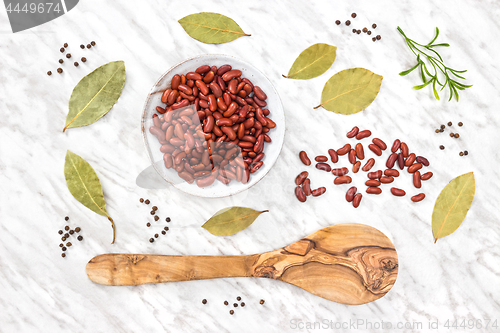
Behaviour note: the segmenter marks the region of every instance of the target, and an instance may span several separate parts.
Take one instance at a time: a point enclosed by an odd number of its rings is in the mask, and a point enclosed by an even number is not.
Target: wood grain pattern
[[[393,244],[383,233],[374,228],[360,224],[339,224],[322,229],[292,244],[276,250],[259,254],[240,256],[182,256],[123,254],[105,254],[97,256],[88,262],[86,270],[89,278],[96,283],[113,286],[121,286],[230,277],[258,277],[271,278],[292,284],[323,298],[345,304],[362,304],[373,301],[385,295],[394,285],[398,271],[398,263],[397,254]]]

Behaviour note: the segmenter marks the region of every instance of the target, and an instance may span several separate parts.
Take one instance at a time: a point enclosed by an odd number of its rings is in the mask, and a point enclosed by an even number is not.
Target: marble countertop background
[[[345,325],[336,331],[368,331],[387,332],[438,331],[428,326],[438,320],[440,332],[453,331],[444,328],[445,321],[496,320],[500,326],[500,239],[498,214],[500,147],[500,114],[499,27],[500,4],[496,1],[319,1],[119,1],[81,0],[75,9],[60,18],[27,31],[12,34],[3,8],[0,14],[0,332],[258,332],[333,331],[332,325]],[[146,190],[135,185],[136,176],[149,165],[140,130],[141,111],[146,97],[156,79],[175,63],[205,53],[221,53],[239,57],[265,72],[281,95],[287,119],[285,143],[279,159],[268,175],[250,190],[226,199],[204,199],[190,196],[171,187],[161,190]],[[92,283],[85,274],[85,264],[96,254],[112,252],[190,255],[235,255],[265,252],[288,244],[325,226],[348,222],[364,223],[382,230],[395,244],[399,258],[399,275],[393,289],[379,301],[359,306],[347,306],[322,299],[286,283],[265,279],[237,278],[127,287],[106,287]],[[296,156],[301,149],[314,156],[346,144],[345,133],[356,125],[389,142],[401,137],[413,151],[428,157],[434,177],[423,185],[427,198],[419,204],[412,204],[408,198],[394,198],[387,190],[378,197],[365,197],[357,210],[344,201],[345,188],[333,187],[332,178],[311,169],[313,187],[327,186],[327,194],[300,204],[293,195],[293,178],[304,169]],[[69,96],[76,83],[93,69],[112,60],[125,60],[128,78],[119,101],[107,115],[93,125],[62,132]],[[398,25],[416,41],[430,41],[437,25],[442,32],[438,40],[452,45],[441,53],[452,68],[467,69],[467,82],[475,86],[462,93],[460,103],[434,100],[430,88],[415,92],[411,87],[421,81],[417,74],[401,78],[398,73],[413,66],[415,60],[396,29]],[[385,77],[378,98],[364,111],[350,117],[311,108],[318,104],[324,83],[331,75],[350,67],[365,67]],[[454,177],[474,170],[477,191],[472,207],[460,229],[434,244],[431,228],[432,207],[441,189]],[[116,244],[110,245],[111,231],[108,221],[85,208],[70,195],[63,176],[64,157],[68,148],[90,162],[101,179],[109,212],[117,224]],[[200,11],[218,12],[233,18],[250,36],[222,45],[203,44],[189,37],[176,20]],[[320,77],[305,81],[282,79],[300,52],[318,41],[338,46],[337,58],[331,69]],[[215,237],[200,227],[215,211],[233,204],[269,210],[244,231],[230,237]],[[149,208],[139,203],[139,197],[148,198],[159,207],[160,218],[171,217],[170,232],[151,245],[148,240],[159,225],[149,229],[144,226],[151,219]],[[67,214],[70,227],[80,226],[85,239],[69,249],[67,258],[61,258],[59,231]],[[56,74],[61,45],[67,41],[74,60],[86,56],[88,61],[75,68],[66,60],[63,75]],[[464,123],[458,140],[433,133],[436,127],[449,121]],[[351,34],[352,27],[362,28],[376,22],[382,40],[374,44],[368,36]],[[232,302],[240,295],[247,305],[231,316],[222,301]],[[358,15],[351,27],[337,26],[333,21],[350,19],[352,11]],[[410,177],[399,177],[397,185],[410,189]],[[95,40],[98,44],[90,50],[81,50],[78,46]],[[464,332],[496,331],[490,328],[468,327]],[[306,328],[312,322],[322,322],[321,327]],[[358,177],[354,184],[362,188],[363,177]],[[467,158],[457,155],[462,150],[469,150]],[[396,330],[397,322],[408,326]]]

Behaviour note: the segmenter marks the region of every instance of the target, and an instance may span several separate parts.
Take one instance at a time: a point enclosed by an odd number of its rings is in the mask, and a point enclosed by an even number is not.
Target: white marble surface
[[[497,320],[500,326],[500,293],[498,197],[500,104],[498,59],[500,30],[497,20],[500,6],[497,1],[348,1],[271,1],[202,1],[82,1],[70,13],[45,25],[12,35],[4,9],[0,9],[0,332],[193,332],[320,331],[324,329],[294,329],[293,320],[308,322],[327,320],[339,323],[362,320],[374,323],[423,322],[423,329],[379,329],[374,331],[428,331],[429,322],[438,322],[443,333],[445,320]],[[224,199],[199,199],[172,188],[148,191],[135,186],[136,175],[149,165],[140,134],[140,114],[147,94],[155,80],[170,66],[195,55],[220,52],[242,58],[267,73],[283,99],[287,120],[285,146],[275,166],[266,177],[249,191]],[[392,239],[398,251],[400,267],[396,284],[384,298],[362,306],[348,306],[324,300],[293,286],[266,279],[234,278],[131,287],[106,287],[92,283],[85,274],[85,263],[95,255],[110,252],[176,254],[239,254],[258,253],[286,245],[327,225],[355,221],[377,227]],[[402,137],[412,150],[429,157],[435,177],[423,186],[428,198],[418,205],[385,192],[379,197],[364,198],[357,211],[343,200],[345,189],[332,186],[332,177],[311,168],[313,186],[325,185],[329,191],[323,196],[299,205],[293,194],[293,177],[303,169],[296,156],[303,148],[313,156],[346,143],[345,132],[355,125],[369,129],[387,142]],[[452,67],[469,70],[465,76],[474,87],[462,93],[460,103],[434,100],[429,89],[416,92],[410,88],[419,82],[418,76],[400,77],[397,73],[412,66],[414,59],[396,30],[397,25],[418,41],[431,40],[435,25],[442,29],[440,40],[452,46],[441,52]],[[70,92],[82,76],[101,64],[120,59],[126,61],[127,79],[121,99],[105,117],[92,125],[62,133]],[[370,108],[351,117],[311,108],[318,104],[323,85],[332,74],[350,67],[365,67],[384,76],[381,92]],[[475,172],[477,190],[473,205],[461,227],[454,234],[433,244],[430,222],[434,202],[442,188],[454,177],[469,171]],[[116,219],[117,243],[112,246],[109,222],[80,205],[68,192],[62,171],[67,148],[80,155],[93,165],[101,180],[110,214]],[[201,11],[213,11],[233,17],[250,36],[222,45],[206,45],[190,38],[176,21],[184,16]],[[305,82],[282,79],[300,51],[319,41],[338,46],[336,63],[325,75]],[[243,232],[227,238],[212,236],[199,226],[216,211],[231,204],[271,210]],[[159,207],[160,217],[171,216],[169,235],[150,245],[151,230],[144,225],[150,219],[149,210],[138,202],[140,197],[148,198]],[[85,240],[71,248],[67,258],[61,259],[57,230],[64,226],[65,215],[72,217],[69,225],[82,227]],[[354,26],[360,29],[376,21],[382,40],[374,44],[367,36],[353,35],[348,28],[335,26],[335,19],[347,20],[351,12],[358,13]],[[74,57],[88,56],[88,62],[76,68],[66,62],[63,75],[46,76],[46,71],[58,68],[59,48],[67,41]],[[437,124],[464,121],[459,141],[433,132]],[[222,302],[242,296],[247,305],[231,317]],[[96,49],[82,51],[77,46],[95,39]],[[335,331],[368,331],[365,325]],[[411,189],[408,176],[397,184]],[[466,148],[471,154],[461,159],[457,153]],[[361,188],[364,177],[357,177],[354,182]],[[477,327],[460,331],[485,332]],[[262,297],[267,301],[263,307],[257,303]],[[201,299],[207,298],[210,304],[202,306]]]

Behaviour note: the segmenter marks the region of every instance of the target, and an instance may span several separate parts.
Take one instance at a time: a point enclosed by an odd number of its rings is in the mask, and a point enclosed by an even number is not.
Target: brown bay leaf
[[[229,207],[219,211],[210,218],[202,227],[211,233],[218,236],[227,236],[232,235],[240,231],[245,229],[252,224],[257,217],[261,214],[269,210],[257,211],[253,209],[242,207]]]
[[[383,77],[363,68],[350,68],[342,71],[332,76],[326,83],[322,92],[321,100],[321,104],[315,107],[314,109],[322,107],[327,110],[342,114],[349,115],[362,111],[371,104],[378,94],[382,81]]]
[[[287,76],[283,75],[283,77],[293,79],[310,79],[321,75],[327,71],[332,65],[336,58],[336,47],[325,43],[317,43],[307,48],[297,57],[289,71]]]
[[[201,13],[192,14],[184,17],[178,21],[189,36],[201,42],[211,44],[220,44],[229,42],[243,36],[251,36],[245,33],[235,21],[228,17],[217,13],[205,12],[199,12]]]
[[[454,232],[461,224],[465,218],[467,213],[471,206],[475,192],[475,181],[473,172],[469,172],[454,179],[447,185],[443,189],[437,199],[434,208],[432,216],[432,228],[435,242],[440,238],[447,236]]]
[[[126,75],[125,66],[123,61],[114,61],[99,67],[80,80],[73,90],[69,102],[69,110],[63,132],[67,129],[92,124],[106,114],[113,106],[117,101],[121,94],[124,86]]]
[[[100,181],[92,166],[82,158],[76,154],[68,150],[65,159],[64,173],[68,188],[71,194],[83,205],[99,215],[106,216],[111,223],[113,232],[113,244],[115,240],[115,228],[113,220],[109,215],[106,209],[106,204],[104,199],[103,192]]]

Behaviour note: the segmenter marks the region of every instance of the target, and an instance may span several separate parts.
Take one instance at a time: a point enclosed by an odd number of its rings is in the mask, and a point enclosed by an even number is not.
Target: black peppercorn
[[[67,59],[71,58],[71,54],[69,52],[67,55],[66,53],[66,58],[69,58]]]
[[[150,213],[151,215],[155,215],[155,211],[153,209]]]
[[[154,220],[157,221],[159,220],[159,217],[158,216],[154,216]]]
[[[455,138],[459,138],[459,134],[457,133],[455,133],[454,136]]]
[[[84,49],[85,47],[82,43],[80,46],[81,49]]]
[[[81,230],[80,226],[79,228],[78,226],[76,229],[75,227],[75,232],[79,233]]]
[[[150,225],[152,224],[148,222],[146,225],[148,227],[152,226]]]
[[[447,124],[448,126],[452,126],[452,122],[448,122]]]
[[[452,137],[454,137],[454,133],[450,133],[450,137],[454,138]]]
[[[205,299],[203,299],[202,302],[202,304],[207,304],[207,300]]]
[[[372,24],[372,28],[374,29],[378,26],[376,24]]]
[[[66,237],[62,237],[61,240],[64,241],[66,240]]]
[[[57,72],[61,74],[62,72],[63,74],[63,72],[62,68],[58,68],[57,71]]]
[[[239,305],[242,307],[246,306],[245,305],[245,303],[243,302]]]
[[[153,243],[155,241],[153,240],[155,239],[151,238],[149,239],[150,243]]]
[[[367,33],[368,29],[365,27],[361,30],[365,33]]]
[[[442,145],[441,145],[438,147],[442,150],[443,150],[446,148]]]
[[[236,301],[240,301],[241,299],[241,297],[239,295],[236,299],[238,300]]]
[[[351,23],[348,19],[345,23],[348,27]]]
[[[62,63],[65,61],[63,59],[59,59],[59,63],[63,64]]]
[[[63,231],[61,230],[58,231],[59,234],[63,234]]]
[[[69,219],[69,217],[67,215],[65,218],[65,221],[68,221]]]
[[[232,315],[234,314],[234,310],[230,310],[229,312],[231,316]]]
[[[377,40],[380,40],[381,38],[380,34],[379,36],[378,34],[376,37]]]
[[[48,70],[47,75],[51,76],[49,75],[52,75],[52,73],[53,72],[49,71]]]
[[[468,155],[468,151],[464,151],[464,155]]]
[[[170,217],[167,217],[166,220],[166,222],[170,222],[171,221]]]
[[[145,204],[149,205],[150,204],[150,200],[148,199],[146,199],[145,202]]]
[[[169,230],[169,227],[164,227],[164,230],[167,231]]]
[[[367,34],[370,35],[371,35],[371,31],[368,31]]]
[[[445,129],[445,125],[441,124],[443,125],[440,125],[441,130],[442,129]]]
[[[65,233],[64,236],[65,238],[69,238],[69,233]]]
[[[63,53],[64,53],[65,49],[64,48],[60,48],[60,52]]]
[[[458,126],[462,127],[460,126],[463,126],[463,124],[464,123],[460,122],[459,121]]]
[[[67,248],[68,247],[72,246],[72,244],[73,243],[69,242],[67,243],[66,244]]]
[[[77,67],[79,66],[79,63],[78,62],[74,62],[74,66]]]
[[[97,45],[96,44],[95,41],[92,41],[91,44],[93,46]]]
[[[66,251],[67,249],[67,248],[63,246],[62,249],[62,251]]]
[[[86,62],[88,60],[84,57],[82,57],[81,60],[82,62]]]
[[[341,23],[341,21],[339,20],[337,20],[335,21],[336,25],[340,25]]]
[[[87,44],[87,48],[90,49],[91,47],[91,45],[89,44]]]
[[[438,133],[440,132],[440,129],[436,129],[435,132]]]
[[[64,43],[63,47],[64,46],[66,49],[68,47],[68,43]]]
[[[360,34],[361,32],[361,30],[357,30],[357,34]]]
[[[462,152],[459,153],[460,156],[464,156],[464,153]]]
[[[227,305],[229,304],[227,300],[225,302],[224,300],[224,305],[228,306]]]
[[[260,303],[262,306],[265,302],[265,300],[261,299],[260,302]]]
[[[145,201],[143,200],[145,199],[141,198],[139,199],[140,203],[143,203]]]
[[[77,237],[78,241],[82,241],[83,239],[84,238],[80,235]]]
[[[160,236],[157,234],[155,234],[154,237],[157,238]]]
[[[358,15],[356,13],[352,13],[351,16],[353,18],[354,18]]]
[[[161,231],[162,235],[166,235],[166,231],[164,230]]]
[[[157,206],[153,206],[152,209],[154,211],[158,210],[158,207]]]
[[[64,229],[67,231],[70,229],[69,226],[65,226]]]
[[[59,246],[60,247],[62,248],[64,245],[63,243],[60,243]]]
[[[63,253],[60,255],[64,258],[66,255],[67,254]]]
[[[74,230],[70,230],[69,233],[71,235],[73,235],[75,231]]]
[[[355,33],[356,33],[357,30],[356,29],[352,29],[352,32]]]
[[[375,36],[374,38],[373,36],[372,41],[375,42],[376,40]]]
[[[234,302],[233,307],[238,307],[238,305],[239,304],[235,303]]]

